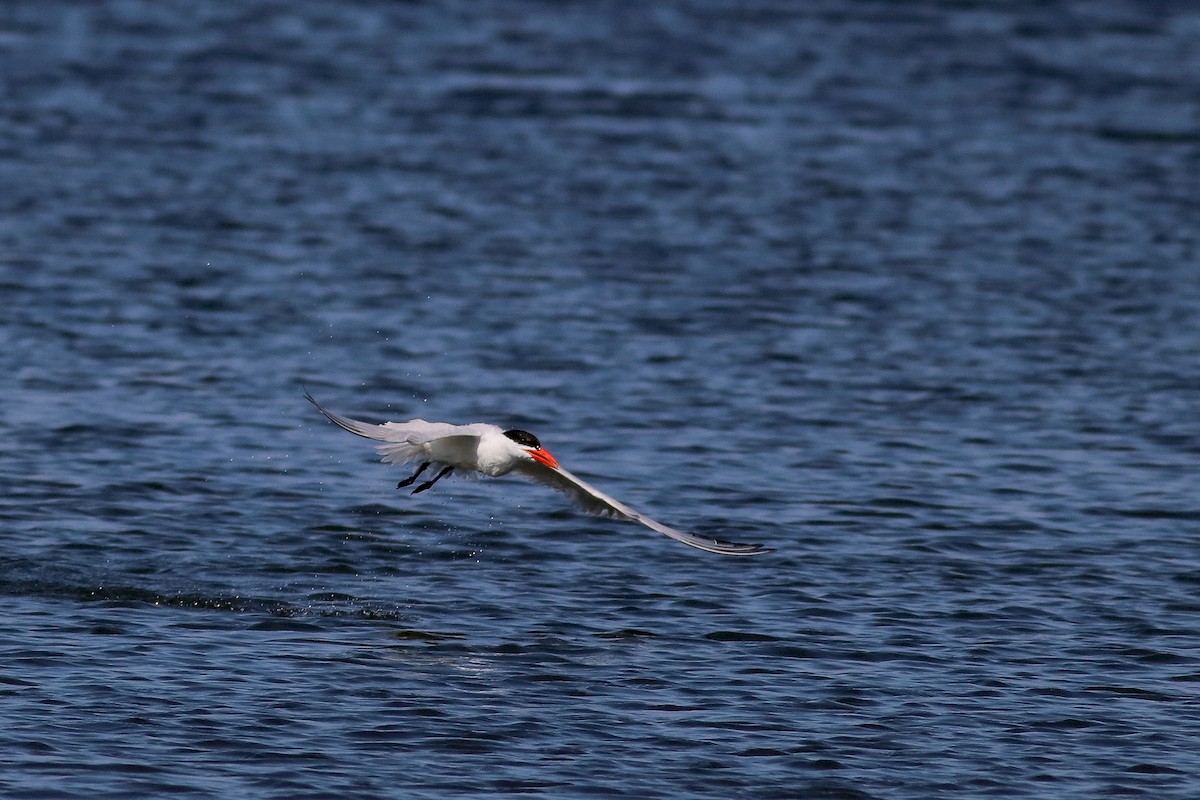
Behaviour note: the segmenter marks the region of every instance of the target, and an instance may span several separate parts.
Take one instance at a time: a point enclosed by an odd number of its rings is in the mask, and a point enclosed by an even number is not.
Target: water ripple
[[[10,5],[0,26],[0,373],[7,381],[0,410],[0,660],[5,796],[415,797],[525,795],[650,798],[1195,797],[1198,570],[1195,555],[1197,241],[1194,13],[1175,3],[982,8],[977,4],[655,3],[623,8],[380,3],[127,3]],[[581,515],[552,493],[514,480],[450,481],[419,497],[401,493],[369,447],[312,415],[299,386],[364,419],[486,420],[531,430],[586,479],[670,525],[775,547],[769,557],[731,561],[692,551],[635,525]]]

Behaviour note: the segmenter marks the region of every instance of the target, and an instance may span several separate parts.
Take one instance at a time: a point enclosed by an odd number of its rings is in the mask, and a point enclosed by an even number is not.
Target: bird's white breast
[[[477,463],[476,470],[493,478],[509,473],[523,455],[523,451],[502,433],[481,436],[479,440],[476,453]]]

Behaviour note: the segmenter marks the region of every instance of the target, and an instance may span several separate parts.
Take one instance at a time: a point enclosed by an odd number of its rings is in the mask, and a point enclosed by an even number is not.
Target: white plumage
[[[626,506],[563,469],[532,434],[518,430],[506,431],[497,426],[484,423],[457,425],[415,419],[404,422],[388,422],[377,425],[354,420],[326,410],[307,391],[304,396],[331,421],[351,433],[380,442],[376,447],[384,462],[398,465],[421,461],[418,471],[411,478],[400,482],[399,487],[410,485],[431,465],[441,466],[434,478],[418,486],[413,493],[424,491],[453,470],[498,477],[512,472],[562,492],[587,513],[638,522],[677,541],[710,552],[726,555],[753,555],[771,551],[759,545],[725,542],[681,531],[662,524]]]

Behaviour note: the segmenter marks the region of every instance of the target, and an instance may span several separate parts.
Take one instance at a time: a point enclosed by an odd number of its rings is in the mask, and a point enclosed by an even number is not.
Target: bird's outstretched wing
[[[725,555],[755,555],[772,551],[759,544],[745,544],[721,541],[678,530],[658,522],[632,509],[600,491],[562,468],[553,468],[535,461],[522,462],[513,470],[518,474],[567,494],[575,504],[588,513],[639,522],[649,528],[680,542],[705,551]]]
[[[345,430],[356,435],[381,442],[376,448],[384,462],[400,465],[422,458],[429,458],[423,445],[436,440],[445,440],[451,437],[477,437],[489,431],[500,429],[484,423],[461,425],[425,421],[421,419],[415,419],[404,422],[388,422],[378,425],[351,419],[325,409],[305,390],[305,397],[328,419]]]

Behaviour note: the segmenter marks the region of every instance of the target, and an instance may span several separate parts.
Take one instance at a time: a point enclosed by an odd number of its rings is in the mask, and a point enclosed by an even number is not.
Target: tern
[[[467,475],[480,474],[497,477],[513,473],[562,492],[587,513],[638,522],[655,531],[690,546],[716,554],[744,556],[771,552],[760,544],[745,544],[721,541],[674,529],[643,515],[593,487],[564,469],[532,433],[517,429],[505,430],[498,426],[486,423],[459,425],[414,419],[404,422],[368,423],[348,418],[327,410],[305,390],[305,397],[329,420],[350,433],[381,442],[376,448],[383,462],[398,465],[419,462],[415,473],[397,484],[397,489],[411,486],[431,465],[440,467],[433,478],[417,485],[411,493],[422,493],[455,470]]]

